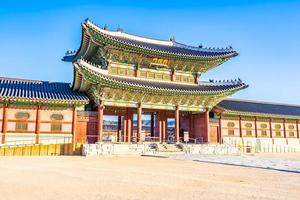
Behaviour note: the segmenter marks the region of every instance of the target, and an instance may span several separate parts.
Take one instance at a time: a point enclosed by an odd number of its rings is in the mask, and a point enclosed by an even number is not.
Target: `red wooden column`
[[[168,133],[167,118],[167,114],[165,110],[163,112],[162,130],[162,142],[167,142],[168,138]]]
[[[151,112],[151,122],[150,127],[151,137],[152,137],[156,136],[154,134],[154,114],[155,113]]]
[[[257,124],[257,117],[255,115],[255,125],[254,123],[255,127],[255,137],[257,138],[258,137]]]
[[[297,123],[296,125],[297,135],[298,140],[299,138],[299,120],[297,120],[296,123]]]
[[[142,130],[142,107],[140,103],[137,109],[137,142],[140,142],[140,138]]]
[[[118,116],[118,126],[117,137],[117,141],[120,142],[121,142],[121,130],[122,132],[121,127],[121,121],[122,117],[120,116]]]
[[[157,114],[157,120],[156,120],[157,122],[157,126],[158,132],[159,141],[160,143],[163,139],[162,126],[162,111],[158,111]]]
[[[178,143],[180,139],[179,136],[179,106],[177,106],[175,112],[175,129],[174,133],[175,137],[175,142]]]
[[[199,83],[199,79],[198,81],[199,76],[196,72],[194,79],[194,83],[197,84]]]
[[[76,147],[76,131],[77,115],[76,108],[74,105],[73,109],[72,118],[72,143],[73,151],[75,151]]]
[[[98,128],[97,133],[98,133],[97,136],[98,136],[97,141],[100,142],[102,141],[103,131],[103,116],[104,106],[105,105],[102,104],[98,105],[98,117],[97,121],[98,119],[97,124],[98,122],[97,130]]]
[[[210,132],[209,117],[209,111],[206,111],[204,114],[204,120],[205,128],[206,128],[205,130],[206,134],[205,132],[205,136],[207,139],[208,144],[211,140],[210,136]]]
[[[123,135],[124,140],[122,141],[126,142],[130,141],[127,139],[127,134],[128,136],[127,131],[127,120],[128,116],[127,111],[128,113],[127,109],[129,108],[126,108],[126,110],[123,120],[123,131],[124,137]]]
[[[219,143],[223,144],[221,143],[223,143],[222,138],[222,116],[220,113],[219,124]]]
[[[159,142],[164,142],[165,140],[165,134],[164,125],[165,127],[164,123],[165,119],[164,118],[164,111],[159,111],[158,114],[158,126],[159,132],[158,130],[159,134],[158,132],[159,136],[158,134],[159,138]]]
[[[193,128],[193,116],[192,112],[190,113],[189,114],[189,137],[191,138],[195,138]]]
[[[284,138],[287,138],[286,131],[286,121],[287,120],[283,119],[283,128],[284,134]]]
[[[176,81],[175,70],[172,70],[171,75],[171,81]]]
[[[6,140],[7,123],[7,104],[4,104],[3,109],[3,114],[2,129],[2,140],[1,138],[2,144],[5,144]]]
[[[133,141],[131,140],[132,134],[132,120],[133,116],[132,109],[130,108],[126,108],[126,113],[124,119],[124,142],[129,142]]]
[[[274,143],[272,131],[272,121],[270,117],[269,122],[270,136],[270,137],[272,140],[273,145]]]
[[[36,115],[36,129],[35,131],[36,135],[36,139],[35,143],[38,144],[39,144],[40,130],[40,113],[41,107],[39,106],[37,106]],[[73,127],[72,128],[73,130]]]
[[[244,137],[243,136],[242,131],[242,129],[241,116],[239,116],[239,124],[240,138]]]
[[[286,132],[286,121],[287,120],[283,119],[283,125],[284,137],[286,140],[286,144],[288,144],[288,140]]]
[[[135,70],[135,77],[140,77],[140,70],[138,66]]]

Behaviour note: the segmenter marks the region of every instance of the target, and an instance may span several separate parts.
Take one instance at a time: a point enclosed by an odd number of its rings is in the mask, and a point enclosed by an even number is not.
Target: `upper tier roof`
[[[10,78],[0,77],[0,101],[19,101],[28,102],[47,103],[51,103],[74,104],[87,104],[89,101],[88,97],[84,94],[79,92],[73,91],[68,83],[51,82],[45,81],[30,80]]]
[[[90,81],[107,87],[115,87],[121,89],[131,89],[135,91],[139,91],[157,94],[157,93],[161,93],[171,95],[214,95],[221,94],[227,92],[232,92],[249,87],[240,80],[235,81],[221,82],[213,83],[215,82],[201,82],[198,84],[185,84],[173,82],[162,81],[131,77],[122,77],[114,75],[108,75],[107,70],[103,70],[86,62],[82,60],[78,60],[76,64],[78,69],[82,74],[86,75],[85,78]],[[73,89],[79,89],[78,87]]]
[[[90,33],[96,33],[96,36],[92,36],[93,39],[98,41],[103,42],[108,45],[117,46],[121,47],[125,49],[134,49],[144,51],[151,55],[151,54],[155,55],[160,54],[166,57],[171,57],[183,59],[189,58],[192,59],[208,59],[229,58],[238,55],[236,51],[231,48],[219,49],[211,48],[195,47],[179,43],[172,40],[160,40],[147,38],[134,35],[126,33],[122,31],[110,31],[102,28],[96,25],[89,20],[86,20],[83,24],[83,29],[92,35],[94,35]],[[67,61],[71,60],[78,59],[78,55],[79,51],[75,55],[72,51],[72,53],[68,54],[63,59]]]
[[[264,102],[254,101],[242,100],[230,99],[226,99],[219,103],[217,106],[223,108],[225,112],[234,113],[247,114],[252,116],[257,115],[267,115],[278,116],[295,117],[299,118],[300,116],[300,106],[293,105],[283,104]]]

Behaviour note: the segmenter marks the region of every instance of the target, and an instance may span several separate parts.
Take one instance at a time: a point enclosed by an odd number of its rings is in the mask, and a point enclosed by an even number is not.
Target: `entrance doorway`
[[[118,142],[122,142],[124,141],[123,126],[123,116],[111,115],[104,115],[103,118],[103,135],[102,137],[103,141]]]
[[[167,134],[166,132],[167,143],[174,143],[175,141],[175,119],[173,118],[167,118]]]

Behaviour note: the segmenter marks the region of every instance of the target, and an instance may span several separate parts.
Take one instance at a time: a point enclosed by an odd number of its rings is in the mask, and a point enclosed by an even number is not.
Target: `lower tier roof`
[[[126,89],[141,90],[142,92],[155,93],[163,93],[169,95],[215,95],[224,93],[229,92],[234,92],[248,87],[246,84],[239,80],[237,81],[217,82],[201,82],[198,84],[185,84],[173,82],[162,81],[145,79],[141,78],[131,77],[122,77],[114,75],[108,75],[107,70],[103,70],[82,60],[78,60],[76,64],[78,70],[93,82],[99,84],[103,86],[121,88]]]
[[[72,91],[70,84],[66,83],[30,80],[11,78],[0,77],[0,101],[15,101],[32,102],[62,104],[87,104],[89,101],[88,97],[84,94],[76,91]]]
[[[273,103],[267,102],[252,101],[244,100],[230,99],[226,99],[219,103],[217,106],[223,110],[223,112],[228,113],[244,114],[252,116],[261,115],[266,115],[282,117],[294,117],[299,118],[300,116],[300,106],[284,104]]]

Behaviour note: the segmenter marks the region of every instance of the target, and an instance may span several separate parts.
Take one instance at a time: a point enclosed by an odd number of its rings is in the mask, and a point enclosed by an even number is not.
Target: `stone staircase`
[[[195,154],[220,155],[240,155],[241,153],[240,148],[225,144],[177,144],[157,143],[125,144],[101,143],[97,144],[83,144],[82,155],[141,155],[145,155],[149,154],[153,155],[158,154],[178,153]]]
[[[226,144],[198,144],[196,145],[188,145],[186,148],[186,152],[190,153],[191,154],[198,154],[215,155],[240,155],[241,153],[240,148],[236,147]]]
[[[177,144],[173,144],[161,143],[163,144],[158,144],[158,151],[161,152],[171,152],[169,153],[176,152],[182,152],[183,150],[182,146]]]

